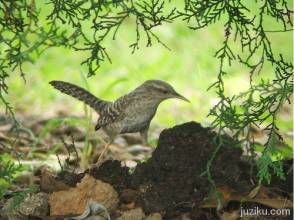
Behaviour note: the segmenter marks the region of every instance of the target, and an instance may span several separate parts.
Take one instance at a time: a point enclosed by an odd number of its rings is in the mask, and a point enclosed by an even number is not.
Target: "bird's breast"
[[[138,101],[131,104],[125,109],[124,116],[120,121],[121,125],[120,133],[130,133],[137,132],[149,126],[150,122],[154,116],[156,112],[158,105],[157,103],[154,103],[146,101],[144,103],[143,99],[142,101]]]

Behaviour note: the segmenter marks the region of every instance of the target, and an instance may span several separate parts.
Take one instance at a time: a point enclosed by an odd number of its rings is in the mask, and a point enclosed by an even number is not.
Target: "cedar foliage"
[[[105,60],[112,61],[105,44],[106,39],[110,37],[114,40],[119,37],[119,31],[123,23],[132,18],[135,24],[129,29],[135,33],[136,40],[129,45],[132,51],[138,50],[141,41],[145,42],[147,47],[155,43],[159,43],[166,47],[154,30],[157,26],[165,25],[180,19],[186,21],[187,26],[196,31],[207,27],[215,23],[223,26],[224,32],[224,39],[220,48],[216,51],[215,56],[219,62],[219,69],[216,82],[211,85],[210,89],[214,89],[220,100],[211,110],[209,114],[214,118],[213,125],[221,134],[226,129],[230,130],[236,139],[243,142],[249,149],[253,150],[254,140],[249,131],[250,127],[264,125],[268,131],[268,140],[264,147],[263,153],[258,163],[258,176],[260,180],[270,181],[271,171],[283,178],[282,167],[280,161],[273,163],[271,157],[276,151],[276,144],[282,140],[277,124],[277,115],[283,104],[291,100],[293,88],[293,65],[290,61],[286,61],[282,54],[276,54],[268,35],[272,32],[280,32],[293,31],[293,11],[289,8],[287,0],[258,0],[254,1],[238,0],[184,0],[180,8],[176,1],[158,0],[48,0],[44,3],[40,3],[33,0],[0,0],[0,98],[6,107],[7,111],[13,114],[13,109],[4,96],[8,91],[6,80],[12,70],[18,70],[21,77],[26,78],[22,67],[24,62],[33,62],[49,47],[67,47],[77,51],[88,51],[88,57],[81,63],[88,68],[88,75],[92,77]],[[234,62],[247,66],[250,77],[250,87],[247,92],[231,96],[225,95],[225,83],[224,76],[228,74],[228,67]],[[266,63],[271,63],[275,77],[272,81],[267,80],[258,81],[254,78],[262,69]],[[281,27],[277,30],[265,30],[264,25],[266,19],[273,19]],[[237,51],[232,49],[231,45],[233,42],[239,44],[241,49]],[[49,13],[45,15],[41,13],[42,6],[50,8]],[[91,22],[90,35],[85,33],[90,30],[85,27],[85,22]]]

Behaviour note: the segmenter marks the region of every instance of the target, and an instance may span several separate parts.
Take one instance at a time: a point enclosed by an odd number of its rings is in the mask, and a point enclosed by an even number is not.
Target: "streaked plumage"
[[[103,129],[112,141],[117,134],[126,133],[140,132],[144,143],[147,144],[147,134],[150,123],[156,112],[158,105],[163,101],[170,98],[179,98],[188,101],[188,100],[176,92],[170,84],[160,80],[148,80],[131,92],[119,98],[113,102],[106,101],[98,98],[84,89],[71,83],[60,81],[51,81],[50,84],[55,88],[62,92],[78,99],[90,106],[99,114],[99,117],[95,129]]]

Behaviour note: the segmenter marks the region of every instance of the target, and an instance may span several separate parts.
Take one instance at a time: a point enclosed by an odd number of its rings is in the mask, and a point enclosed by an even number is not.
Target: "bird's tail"
[[[67,82],[61,81],[51,81],[50,84],[56,89],[66,94],[78,99],[93,108],[96,112],[100,113],[101,111],[109,102],[102,100],[98,98],[89,92],[82,88],[78,86]]]

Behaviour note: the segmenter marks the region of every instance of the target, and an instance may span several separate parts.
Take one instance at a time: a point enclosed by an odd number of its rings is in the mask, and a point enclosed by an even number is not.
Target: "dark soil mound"
[[[207,163],[211,158],[218,144],[214,141],[216,136],[215,132],[208,128],[203,128],[200,124],[193,122],[189,122],[163,131],[160,136],[158,145],[149,160],[137,166],[133,174],[129,175],[127,167],[121,168],[119,161],[107,161],[98,169],[90,172],[93,176],[111,184],[121,192],[123,188],[132,188],[138,190],[140,194],[140,204],[146,213],[158,212],[162,213],[165,219],[173,219],[181,214],[192,211],[193,207],[197,208],[200,201],[202,201],[209,193],[211,186],[206,175]],[[235,146],[233,140],[227,137],[222,138],[224,143],[218,152],[212,164],[211,172],[214,180],[217,185],[226,185],[239,190],[237,191],[248,189],[249,185],[249,178],[243,171],[245,164],[241,162],[240,157],[242,153],[241,149]]]
[[[108,160],[103,163],[99,168],[95,168],[89,171],[90,175],[91,175],[97,179],[99,179],[110,184],[119,192],[120,192],[124,189],[129,187],[130,179],[129,169],[126,167],[121,167],[121,162],[117,160],[112,161]]]
[[[207,164],[216,148],[217,144],[213,141],[217,135],[208,128],[203,128],[200,124],[193,122],[189,122],[163,131],[160,136],[158,145],[151,157],[148,161],[137,166],[132,177],[132,184],[137,188],[141,189],[142,194],[141,196],[144,209],[146,213],[157,212],[165,212],[165,218],[170,219],[185,211],[191,210],[191,207],[204,199],[208,194],[211,186],[205,173],[207,168]],[[240,148],[234,147],[233,141],[226,137],[222,137],[226,144],[221,147],[212,165],[212,175],[214,180],[217,185],[227,185],[233,188],[238,187],[242,181],[243,186],[249,186],[249,179],[241,173],[243,165],[240,159],[242,152]]]

